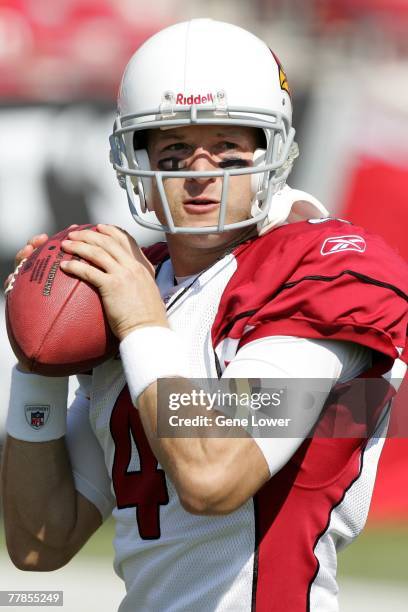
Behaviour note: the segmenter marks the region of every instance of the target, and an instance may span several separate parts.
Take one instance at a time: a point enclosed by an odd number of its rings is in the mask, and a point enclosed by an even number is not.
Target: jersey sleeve
[[[249,330],[242,338],[241,346],[266,335],[289,335],[310,338],[335,339],[355,342],[371,348],[394,359],[398,358],[405,346],[408,318],[405,298],[401,296],[391,287],[387,287],[347,271],[336,277],[328,277],[302,278],[287,284],[276,298],[259,309],[248,321]]]
[[[302,393],[308,394],[313,393],[315,400],[313,405],[309,405],[304,412],[298,404],[288,406],[287,416],[298,421],[305,416],[304,429],[306,434],[301,437],[253,437],[266,460],[271,477],[285,465],[298,449],[317,422],[328,396],[337,382],[348,382],[371,366],[372,355],[369,349],[349,342],[326,340],[311,340],[293,337],[275,336],[252,341],[239,350],[224,372],[223,378],[302,379]],[[316,395],[316,379],[319,379],[319,391]]]
[[[215,346],[234,340],[239,348],[262,337],[285,335],[305,338],[348,341],[363,345],[386,357],[387,362],[398,358],[407,359],[408,297],[408,266],[381,238],[344,222],[330,221],[320,226],[298,223],[292,228],[280,228],[283,235],[272,232],[257,244],[237,256],[238,270],[224,298],[222,317],[226,318],[227,324],[216,329]]]
[[[147,247],[142,247],[142,251],[151,264],[155,266],[160,266],[163,262],[163,261],[169,257],[168,247],[166,242],[159,242],[154,244]]]
[[[81,374],[78,378],[80,385],[76,392],[74,400],[68,411],[67,432],[66,438],[76,489],[80,493],[96,506],[104,520],[109,517],[115,504],[113,495],[111,491],[111,483],[105,463],[102,450],[91,428],[89,420],[89,387],[91,380],[91,376]]]

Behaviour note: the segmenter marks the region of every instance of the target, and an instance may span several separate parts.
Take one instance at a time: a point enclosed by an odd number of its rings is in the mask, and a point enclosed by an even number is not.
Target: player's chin
[[[175,222],[176,227],[187,227],[196,228],[213,227],[217,227],[219,222],[219,209],[212,211],[204,212],[200,214],[193,213],[191,214],[186,213],[176,219]]]
[[[245,237],[245,230],[248,231],[248,228],[243,229],[234,229],[221,232],[214,231],[203,233],[197,233],[183,234],[185,242],[199,249],[205,249],[216,250],[229,248],[230,245],[235,244]],[[217,225],[218,219],[211,224],[211,228]]]
[[[217,252],[220,250],[224,250],[230,241],[227,237],[225,232],[221,233],[195,233],[183,234],[183,243],[191,248],[208,252]]]

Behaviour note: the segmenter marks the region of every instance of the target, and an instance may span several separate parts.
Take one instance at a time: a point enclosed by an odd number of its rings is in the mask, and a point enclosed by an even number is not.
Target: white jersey
[[[189,514],[181,505],[174,487],[157,462],[149,446],[137,411],[131,403],[120,359],[116,358],[94,369],[90,394],[89,423],[102,451],[95,459],[100,467],[102,454],[107,472],[103,476],[92,475],[92,461],[81,467],[80,451],[72,436],[68,437],[77,489],[107,515],[111,505],[116,523],[115,550],[115,570],[125,581],[127,594],[120,607],[120,612],[245,611],[337,611],[336,549],[350,542],[361,531],[366,519],[387,420],[388,394],[376,407],[376,415],[385,415],[378,429],[367,439],[360,437],[337,439],[328,436],[295,441],[287,457],[289,446],[270,439],[259,442],[271,471],[272,478],[257,494],[236,511],[225,516],[200,516]],[[278,273],[268,288],[261,283],[256,297],[251,284],[255,278],[255,271],[249,278],[244,266],[258,244],[272,240],[268,235],[227,255],[206,271],[174,288],[174,273],[169,259],[165,259],[159,268],[157,281],[167,307],[170,324],[183,341],[188,353],[189,367],[186,377],[259,376],[325,377],[345,382],[370,368],[373,344],[368,334],[364,346],[355,342],[348,323],[343,334],[340,323],[329,341],[318,331],[295,334],[290,331],[299,319],[299,308],[288,323],[281,317],[282,334],[278,334],[279,323],[267,312],[263,333],[259,318],[270,302],[267,293],[276,296],[276,288],[284,284]],[[282,237],[294,230],[284,226],[275,244],[282,246]],[[286,276],[285,301],[294,286]],[[82,397],[82,408],[77,405],[73,411],[84,411],[86,403]],[[353,296],[347,287],[347,299]]]

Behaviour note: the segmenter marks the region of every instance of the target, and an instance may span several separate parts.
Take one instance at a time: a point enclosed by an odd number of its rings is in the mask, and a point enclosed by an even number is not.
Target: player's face
[[[231,169],[246,168],[253,165],[253,153],[257,147],[258,131],[252,128],[236,126],[189,126],[165,131],[155,130],[149,133],[148,148],[152,169],[164,170],[213,171],[221,169]],[[164,178],[164,186],[175,226],[199,227],[217,225],[220,208],[223,181],[223,177],[205,177],[201,178]],[[250,175],[230,176],[227,202],[226,223],[238,222],[249,218],[252,198]],[[166,225],[159,193],[155,184],[154,189],[154,209],[160,221]],[[221,240],[213,235],[211,242]]]

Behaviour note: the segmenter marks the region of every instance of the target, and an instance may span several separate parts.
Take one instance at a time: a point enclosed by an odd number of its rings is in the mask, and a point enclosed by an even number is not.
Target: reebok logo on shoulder
[[[322,245],[320,253],[324,256],[329,254],[342,253],[346,251],[356,251],[361,253],[365,252],[366,248],[366,243],[364,239],[360,236],[356,235],[346,235],[344,236],[338,236],[327,238]]]

